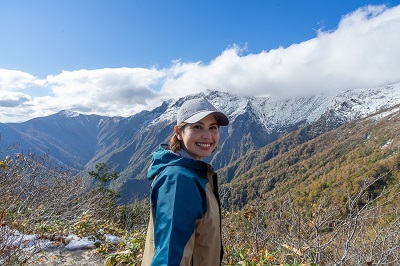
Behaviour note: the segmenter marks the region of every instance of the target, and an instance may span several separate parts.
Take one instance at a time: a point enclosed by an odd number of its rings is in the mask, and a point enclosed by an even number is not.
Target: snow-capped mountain
[[[364,117],[380,110],[400,104],[400,83],[377,88],[361,89],[336,93],[322,94],[310,97],[287,99],[277,99],[270,97],[243,97],[224,92],[208,90],[202,93],[164,102],[161,106],[151,111],[144,111],[128,118],[90,115],[83,115],[67,111],[46,117],[33,119],[23,123],[12,123],[0,124],[3,144],[12,142],[19,143],[22,151],[46,153],[58,163],[85,173],[99,162],[104,162],[121,174],[120,178],[112,185],[121,191],[122,198],[125,203],[133,197],[141,197],[149,191],[150,182],[145,179],[147,168],[150,162],[151,153],[162,143],[166,143],[172,132],[177,111],[185,100],[198,97],[205,97],[219,109],[227,114],[231,122],[229,126],[221,128],[221,138],[218,150],[208,159],[216,169],[224,167],[250,152],[261,148],[287,133],[317,123],[319,129],[312,134],[308,134],[304,141],[340,126],[348,121]]]

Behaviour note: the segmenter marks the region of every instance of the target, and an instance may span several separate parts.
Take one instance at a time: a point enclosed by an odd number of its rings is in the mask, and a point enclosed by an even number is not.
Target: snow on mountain
[[[314,122],[320,118],[322,114],[329,110],[339,112],[344,116],[343,119],[347,121],[367,116],[381,109],[384,109],[400,103],[400,83],[389,85],[376,88],[360,89],[345,91],[337,93],[326,93],[310,97],[295,98],[287,99],[279,99],[271,97],[240,97],[229,93],[209,90],[199,94],[188,96],[182,99],[171,100],[167,103],[168,107],[164,112],[150,122],[150,126],[164,121],[169,123],[175,120],[177,112],[183,100],[204,96],[218,109],[226,113],[232,122],[240,115],[247,112],[247,108],[251,108],[255,114],[258,121],[263,127],[267,133],[271,133],[277,129],[290,125],[300,123],[309,124]]]
[[[64,115],[66,117],[78,117],[80,114],[78,112],[70,110],[61,110],[63,111],[59,112],[60,115]]]
[[[351,90],[338,93],[327,93],[309,97],[286,99],[277,99],[270,97],[257,98],[253,97],[240,98],[231,96],[228,101],[223,101],[223,104],[219,104],[224,111],[229,114],[233,121],[238,114],[245,112],[245,104],[251,105],[259,121],[268,133],[272,132],[278,128],[289,125],[303,122],[307,124],[313,123],[321,117],[321,115],[330,110],[336,111],[341,113],[347,121],[364,117],[382,109],[388,108],[400,103],[400,83],[375,88]]]
[[[376,121],[380,120],[384,118],[388,119],[386,120],[391,120],[393,116],[398,115],[396,114],[400,112],[400,106],[395,108],[394,108],[387,110],[389,111],[380,112],[376,114],[369,117],[369,119]]]
[[[22,144],[25,149],[33,150],[38,147],[43,151],[49,151],[50,156],[67,165],[86,172],[99,162],[104,162],[121,174],[116,188],[123,189],[122,196],[129,199],[134,194],[147,192],[149,184],[144,180],[152,152],[163,142],[168,141],[172,131],[178,109],[186,100],[199,97],[205,97],[218,109],[226,113],[230,120],[230,126],[221,128],[221,138],[218,150],[207,159],[217,169],[224,167],[248,153],[258,149],[276,140],[285,134],[319,121],[317,133],[309,134],[309,138],[337,127],[348,121],[364,117],[384,109],[400,104],[400,83],[380,87],[322,94],[309,97],[282,99],[270,97],[244,97],[225,92],[208,90],[201,93],[167,101],[153,110],[141,112],[130,117],[105,117],[93,115],[82,115],[75,112],[65,111],[43,118],[36,118],[23,123],[0,124],[2,131],[18,137],[11,139]]]
[[[364,117],[379,110],[393,106],[400,103],[400,83],[374,88],[350,90],[337,93],[326,93],[310,97],[295,98],[287,99],[279,99],[271,97],[240,97],[229,93],[209,90],[203,93],[198,94],[185,97],[182,99],[169,100],[167,110],[151,122],[151,124],[156,124],[162,121],[171,122],[175,120],[177,111],[184,100],[203,96],[207,98],[216,108],[221,110],[229,116],[231,122],[251,108],[267,133],[270,133],[282,127],[299,123],[309,124],[314,122],[322,116],[327,110],[331,110],[342,113],[346,121]]]
[[[388,108],[400,103],[400,83],[396,83],[398,84],[389,85],[376,88],[362,89],[353,90],[340,93],[335,97],[335,106],[337,111],[341,107],[346,106],[349,110],[346,115],[350,115],[349,119],[354,119],[367,116],[368,115],[374,113],[379,110]]]

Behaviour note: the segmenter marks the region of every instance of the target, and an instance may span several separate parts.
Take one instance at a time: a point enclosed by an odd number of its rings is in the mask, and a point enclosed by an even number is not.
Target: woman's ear
[[[174,127],[174,132],[178,140],[182,140],[181,131],[181,130],[177,125],[175,126]]]

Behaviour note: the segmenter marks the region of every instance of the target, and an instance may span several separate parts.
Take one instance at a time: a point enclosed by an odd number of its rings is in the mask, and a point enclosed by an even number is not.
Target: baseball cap
[[[199,121],[209,114],[213,114],[217,120],[219,125],[224,126],[229,125],[229,120],[227,116],[223,113],[217,110],[209,101],[204,98],[198,98],[192,99],[187,101],[183,103],[179,110],[177,114],[177,126],[183,122],[190,123],[195,123]]]

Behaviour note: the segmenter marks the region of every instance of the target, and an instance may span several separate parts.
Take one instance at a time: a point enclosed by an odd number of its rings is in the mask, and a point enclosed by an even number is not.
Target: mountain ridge
[[[145,179],[147,168],[151,160],[151,154],[160,144],[168,141],[174,126],[176,113],[182,103],[188,99],[199,97],[205,97],[219,109],[227,114],[231,122],[229,126],[221,128],[221,140],[217,151],[207,160],[217,169],[223,169],[246,155],[258,150],[275,141],[288,133],[298,130],[303,134],[302,138],[306,141],[326,132],[337,128],[350,121],[364,117],[382,109],[391,107],[400,103],[400,83],[375,88],[354,90],[336,93],[328,93],[307,97],[288,99],[277,99],[270,97],[244,97],[225,92],[211,90],[163,102],[160,106],[150,111],[144,111],[129,117],[109,117],[94,115],[84,115],[66,110],[47,117],[37,118],[21,123],[0,123],[0,132],[7,136],[8,140],[20,143],[20,150],[46,153],[62,166],[72,168],[84,174],[99,162],[104,162],[121,174],[116,182],[112,183],[112,187],[120,191],[124,202],[136,197],[143,197],[148,193],[150,182]],[[231,169],[228,175],[222,174],[226,180],[231,181],[236,170]]]

